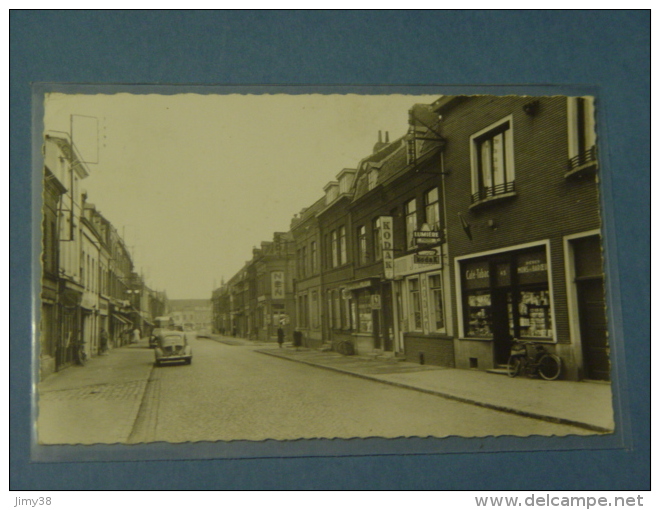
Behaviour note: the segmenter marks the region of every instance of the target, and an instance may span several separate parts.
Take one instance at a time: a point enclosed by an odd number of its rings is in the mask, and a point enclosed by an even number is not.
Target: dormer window
[[[368,189],[371,190],[377,185],[378,181],[378,170],[373,168],[368,172]]]
[[[339,192],[339,185],[337,181],[332,181],[327,184],[324,188],[326,195],[325,202],[326,200],[326,205],[330,205],[338,196]]]
[[[352,187],[356,171],[355,169],[344,168],[337,176],[337,178],[339,185],[339,194],[345,194],[350,192]]]

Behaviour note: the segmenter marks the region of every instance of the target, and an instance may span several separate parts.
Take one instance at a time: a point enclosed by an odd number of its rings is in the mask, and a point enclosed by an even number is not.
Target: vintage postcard
[[[40,173],[43,184],[39,332],[36,348],[36,441],[40,445],[177,443],[314,439],[604,435],[615,431],[610,371],[610,342],[600,203],[600,173],[595,104],[591,96],[292,94],[73,94],[45,93]]]

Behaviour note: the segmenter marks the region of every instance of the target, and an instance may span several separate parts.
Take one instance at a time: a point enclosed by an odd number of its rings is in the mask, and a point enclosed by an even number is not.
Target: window
[[[331,255],[332,267],[338,267],[338,244],[337,231],[333,230],[331,233]]]
[[[367,245],[366,230],[365,226],[359,226],[358,229],[358,264],[362,265],[367,263]]]
[[[471,137],[473,164],[472,202],[475,203],[493,196],[509,193],[515,191],[514,177],[512,123],[510,117],[505,120]]]
[[[85,253],[83,250],[80,260],[80,271],[81,285],[85,285],[86,278],[84,277],[86,276],[85,271]]]
[[[333,318],[334,316],[333,327],[336,329],[341,329],[341,311],[340,298],[339,291],[336,289],[332,291],[333,301]]]
[[[318,296],[318,291],[314,290],[311,297],[311,327],[316,330],[319,329],[319,319]]]
[[[413,330],[422,330],[422,318],[421,303],[419,282],[419,278],[412,278],[408,280],[408,285],[410,304],[409,310],[410,312],[410,325]]]
[[[382,249],[381,238],[380,233],[381,225],[380,218],[375,218],[372,223],[372,227],[374,252],[374,260],[377,261],[382,259]]]
[[[438,188],[436,187],[426,193],[424,197],[425,201],[425,221],[432,230],[440,231],[440,216]]]
[[[301,263],[302,273],[301,275],[304,279],[307,275],[307,252],[306,247],[302,247],[301,250]]]
[[[441,275],[439,274],[429,275],[429,287],[432,322],[431,321],[432,327],[436,332],[445,331],[444,318],[444,314],[442,296],[442,292]]]
[[[346,230],[345,226],[341,226],[339,230],[339,250],[340,248],[339,259],[341,265],[348,263],[347,262],[347,258],[346,235]]]
[[[415,247],[415,243],[413,233],[417,228],[417,216],[416,199],[413,199],[405,204],[406,222],[406,229],[407,249],[411,249]]]
[[[461,264],[462,284],[464,295],[464,329],[467,337],[495,338],[498,326],[511,336],[517,338],[553,338],[553,317],[549,291],[546,254],[545,250],[537,248],[493,257],[466,261]]]
[[[368,174],[368,189],[370,190],[374,188],[377,184],[378,178],[378,171],[374,169],[372,169]]]
[[[310,249],[311,255],[310,253],[311,263],[311,272],[312,274],[316,274],[317,270],[317,245],[316,241],[312,241],[310,245]]]
[[[568,116],[569,120],[568,133],[569,138],[568,142],[569,150],[569,170],[575,170],[586,165],[590,165],[596,162],[595,131],[593,97],[570,97],[568,100]]]
[[[358,295],[357,299],[358,323],[358,331],[361,333],[372,333],[373,329],[373,320],[371,304],[371,294],[367,291],[361,291]]]

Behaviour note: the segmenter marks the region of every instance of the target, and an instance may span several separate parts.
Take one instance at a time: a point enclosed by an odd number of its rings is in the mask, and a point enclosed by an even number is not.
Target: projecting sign
[[[394,279],[394,273],[393,226],[393,220],[391,216],[380,216],[381,234],[381,241],[382,253],[384,268],[384,279]]]
[[[284,271],[272,271],[271,274],[271,293],[272,299],[285,299],[284,278]]]
[[[441,242],[441,236],[440,232],[436,231],[431,231],[422,230],[413,232],[413,237],[415,240],[417,245],[426,244],[435,244]]]

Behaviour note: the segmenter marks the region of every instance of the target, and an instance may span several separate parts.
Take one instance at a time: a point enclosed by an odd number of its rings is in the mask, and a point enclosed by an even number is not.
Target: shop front
[[[351,314],[354,318],[354,329],[353,334],[357,353],[366,353],[376,351],[393,352],[393,332],[391,306],[391,286],[389,282],[382,282],[375,277],[348,285],[343,291],[350,304]]]
[[[548,254],[549,244],[544,243],[456,258],[457,294],[459,325],[459,338],[456,345],[456,365],[460,368],[488,369],[506,364],[509,356],[513,339],[531,340],[550,344],[552,351],[557,338],[552,293],[551,274]]]
[[[446,271],[443,271],[441,248],[438,246],[420,253],[409,254],[394,260],[395,285],[393,302],[397,319],[395,325],[396,349],[405,355],[407,360],[420,363],[454,367],[454,345],[445,305],[448,297],[445,290],[449,288]]]

